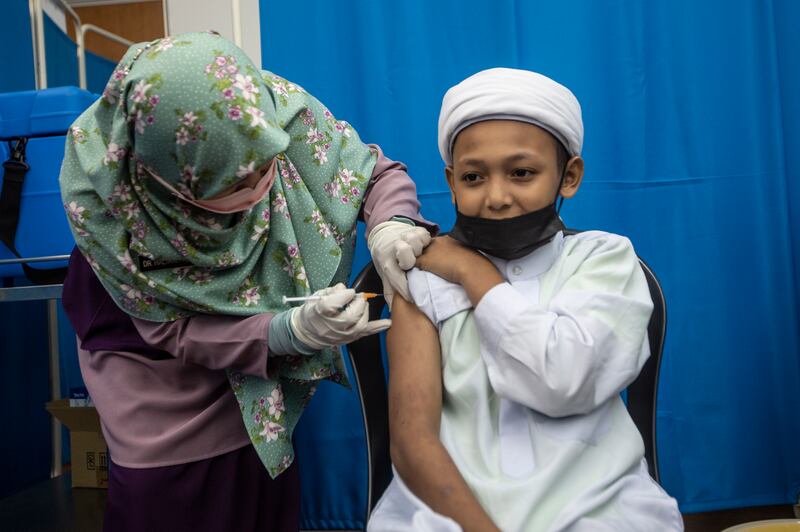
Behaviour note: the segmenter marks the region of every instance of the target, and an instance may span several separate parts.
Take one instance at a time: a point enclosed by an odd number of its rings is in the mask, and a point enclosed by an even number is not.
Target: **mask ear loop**
[[[561,177],[557,191],[557,195],[556,200],[557,204],[556,211],[560,218],[560,211],[565,199],[560,193],[561,188],[562,188],[566,173],[569,161],[566,162]]]

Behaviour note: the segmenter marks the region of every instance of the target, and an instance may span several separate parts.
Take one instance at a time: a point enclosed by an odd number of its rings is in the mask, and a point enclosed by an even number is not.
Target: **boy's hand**
[[[492,263],[485,257],[479,253],[463,245],[449,236],[435,237],[431,243],[417,259],[415,267],[434,274],[446,280],[463,286],[472,303],[476,306],[485,293],[498,284],[505,281]]]
[[[477,252],[464,246],[454,239],[448,236],[441,236],[432,239],[431,243],[424,249],[423,254],[417,257],[415,265],[419,269],[427,271],[454,283],[460,284],[465,272],[475,269],[476,264],[491,264],[488,260]]]

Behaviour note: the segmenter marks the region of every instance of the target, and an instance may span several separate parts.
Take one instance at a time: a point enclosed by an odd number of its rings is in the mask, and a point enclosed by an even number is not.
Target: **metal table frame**
[[[7,303],[42,300],[47,301],[47,315],[50,393],[51,400],[61,399],[59,350],[58,333],[58,304],[57,300],[61,298],[63,285],[59,284],[0,288],[0,303]],[[51,416],[52,447],[51,452],[51,467],[50,476],[53,478],[62,474],[62,435],[61,424],[56,418]],[[69,259],[69,255],[51,256],[0,260],[0,265],[17,264],[39,262],[64,261]]]

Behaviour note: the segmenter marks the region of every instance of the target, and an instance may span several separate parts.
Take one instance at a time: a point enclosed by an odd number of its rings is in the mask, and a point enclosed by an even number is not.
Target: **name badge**
[[[140,270],[144,272],[156,270],[175,268],[187,266],[191,266],[191,263],[187,261],[178,261],[156,258],[152,259],[144,256],[138,256],[138,265]]]

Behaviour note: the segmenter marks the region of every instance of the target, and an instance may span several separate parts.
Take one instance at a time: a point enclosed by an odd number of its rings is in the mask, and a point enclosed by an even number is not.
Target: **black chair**
[[[365,514],[367,519],[392,478],[389,442],[388,397],[379,335],[373,335],[358,340],[348,345],[348,350],[359,392],[366,435],[368,474],[367,508]],[[648,284],[654,304],[654,310],[648,326],[648,331],[651,355],[637,378],[627,389],[627,408],[644,441],[645,453],[651,476],[659,482],[656,447],[656,407],[658,379],[666,329],[666,307],[664,295],[656,276],[646,263],[640,259],[640,263]],[[371,262],[358,275],[353,286],[359,292],[382,292],[382,283]],[[379,318],[386,304],[383,298],[373,298],[369,302],[371,320]]]

